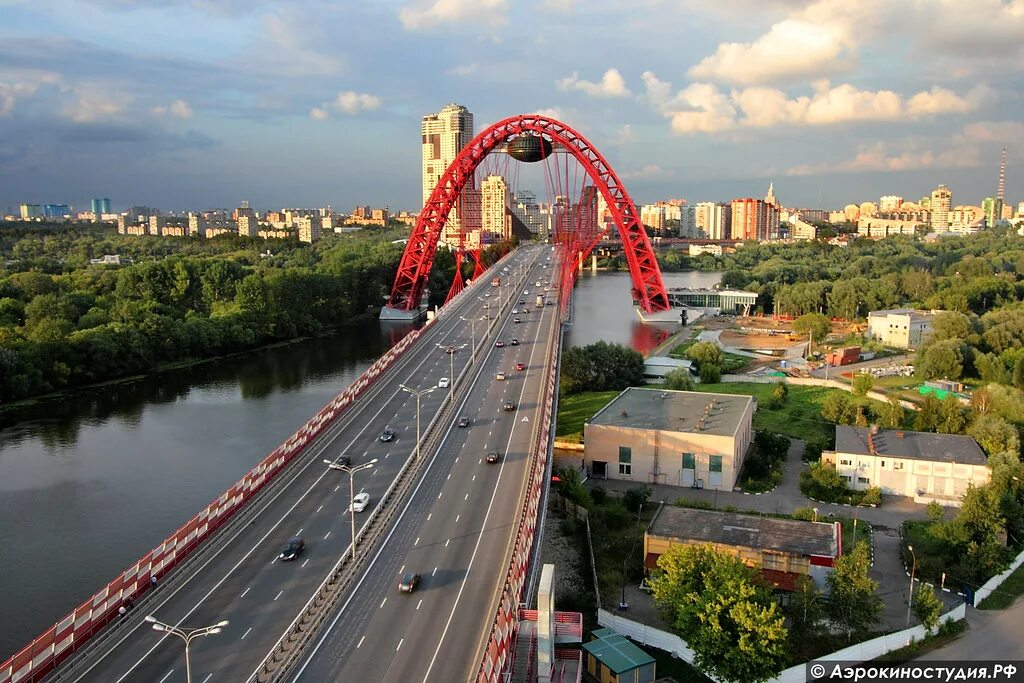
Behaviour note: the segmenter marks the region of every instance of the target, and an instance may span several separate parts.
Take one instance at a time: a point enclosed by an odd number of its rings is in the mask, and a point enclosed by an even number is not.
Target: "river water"
[[[129,382],[78,392],[72,397],[43,403],[6,419],[8,425],[0,430],[0,661],[19,649],[153,547],[242,476],[402,337],[410,328],[370,321],[336,335],[265,350]],[[679,326],[640,324],[632,308],[628,273],[584,273],[576,290],[574,323],[566,338],[571,346],[602,340],[629,344],[642,351],[653,347]],[[666,286],[711,286],[719,281],[718,273],[666,273]]]

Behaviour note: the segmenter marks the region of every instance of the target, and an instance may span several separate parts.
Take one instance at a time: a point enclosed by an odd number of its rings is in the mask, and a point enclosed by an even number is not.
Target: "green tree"
[[[913,610],[915,615],[928,632],[932,632],[938,624],[944,603],[937,596],[933,587],[927,584],[921,584],[915,591],[913,603]]]
[[[662,386],[666,389],[671,390],[692,391],[695,387],[693,376],[687,368],[680,367],[673,370],[666,374]]]
[[[632,513],[638,512],[643,504],[649,500],[651,493],[651,488],[644,483],[639,486],[633,487],[625,491],[623,495],[623,502],[627,509]]]
[[[811,338],[814,342],[821,342],[825,340],[831,331],[831,320],[826,316],[819,313],[807,313],[797,318],[793,321],[793,329],[796,333],[804,335],[810,334]]]
[[[789,610],[792,625],[790,630],[793,641],[801,641],[808,638],[813,638],[823,634],[826,602],[822,592],[816,588],[813,581],[807,575],[800,575],[797,580],[795,586],[796,590],[791,594]]]
[[[991,455],[996,453],[1005,452],[1020,453],[1020,442],[1018,429],[1002,417],[991,413],[979,415],[965,432],[975,439],[987,454]]]
[[[962,377],[964,366],[963,342],[958,339],[949,339],[929,345],[920,355],[917,365],[917,371],[925,379],[945,379],[956,380]]]
[[[940,433],[953,434],[961,434],[967,425],[967,419],[966,412],[957,397],[951,394],[944,399],[940,401],[940,420],[936,430]]]
[[[699,372],[699,376],[702,383],[707,384],[713,384],[721,381],[721,366],[712,364],[701,364]]]
[[[706,365],[714,365],[720,368],[724,366],[725,362],[725,358],[723,352],[716,344],[706,341],[694,343],[686,352],[687,357],[694,361],[697,365],[699,369]]]
[[[887,403],[880,407],[877,417],[880,426],[887,429],[897,429],[901,428],[905,419],[905,411],[897,396],[889,396]]]
[[[772,397],[779,405],[784,404],[788,396],[788,385],[783,381],[778,381],[773,389]]]
[[[1012,380],[1013,386],[1019,389],[1024,389],[1024,356],[1019,356],[1016,360],[1014,366]]]
[[[865,542],[860,542],[851,552],[836,559],[833,570],[827,578],[830,595],[827,612],[830,622],[837,628],[846,632],[849,640],[856,634],[864,634],[879,623],[883,604],[882,598],[875,594],[879,584],[870,578],[870,558],[868,546]]]
[[[941,522],[944,516],[944,509],[942,505],[936,501],[930,501],[926,506],[926,513],[930,521],[934,523]]]
[[[786,629],[777,605],[752,569],[730,554],[716,550],[710,545],[673,547],[658,558],[658,569],[650,583],[656,603],[668,621],[694,651],[696,666],[726,681],[758,683],[776,677],[786,662]]]
[[[922,400],[919,405],[919,409],[915,415],[914,426],[914,430],[919,431],[935,431],[942,420],[942,409],[941,402],[932,394],[927,394]]]
[[[868,373],[858,373],[853,377],[852,384],[852,392],[854,395],[863,397],[871,390],[874,384],[874,377]]]
[[[821,408],[821,415],[827,421],[836,424],[852,424],[856,418],[856,408],[848,394],[838,391],[829,393],[822,401]]]
[[[932,333],[928,343],[934,343],[946,340],[955,339],[966,340],[977,335],[974,321],[971,316],[959,312],[948,311],[938,314],[932,321]]]

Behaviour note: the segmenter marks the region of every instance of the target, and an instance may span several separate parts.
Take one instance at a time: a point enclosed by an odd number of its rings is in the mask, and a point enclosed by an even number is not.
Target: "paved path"
[[[921,659],[950,661],[954,660],[969,661],[992,660],[1020,660],[1022,651],[1021,640],[1024,633],[1024,601],[1018,599],[1014,604],[1003,610],[977,610],[969,606],[967,610],[967,618],[970,628],[961,636],[951,643],[939,649],[926,653]]]

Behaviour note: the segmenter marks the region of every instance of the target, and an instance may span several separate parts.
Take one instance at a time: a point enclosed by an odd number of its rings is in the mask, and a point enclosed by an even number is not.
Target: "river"
[[[334,336],[267,349],[138,380],[80,391],[64,399],[47,401],[6,417],[0,436],[0,661],[30,641],[163,539],[233,483],[344,388],[409,329],[370,321]],[[594,273],[584,272],[576,291],[574,323],[566,338],[570,345],[583,345],[600,339],[629,344],[642,351],[653,347],[679,326],[645,326],[638,321],[631,305],[629,273]],[[719,273],[688,272],[665,274],[666,286],[711,286],[719,281]]]

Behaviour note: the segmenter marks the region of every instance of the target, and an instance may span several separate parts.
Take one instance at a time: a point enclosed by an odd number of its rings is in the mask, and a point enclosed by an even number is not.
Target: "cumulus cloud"
[[[787,170],[785,175],[798,176],[815,175],[825,173],[894,172],[929,169],[956,168],[971,168],[993,163],[999,148],[1004,146],[1015,148],[1018,154],[1024,154],[1024,122],[1014,121],[979,121],[966,124],[961,131],[952,136],[929,141],[918,138],[894,142],[879,142],[860,146],[851,158],[839,161],[796,166]]]
[[[814,94],[791,97],[782,90],[764,87],[735,89],[727,93],[710,83],[693,83],[671,96],[671,84],[659,80],[652,72],[644,73],[648,101],[670,120],[674,131],[681,134],[696,133],[714,133],[744,128],[769,128],[783,125],[802,126],[819,126],[853,122],[918,120],[926,117],[970,112],[995,99],[994,90],[983,84],[962,95],[937,86],[906,98],[891,90],[863,90],[849,84],[833,85],[824,80],[814,83]]]
[[[193,117],[193,112],[189,104],[185,100],[178,99],[171,103],[169,109],[169,113],[173,116],[183,119],[189,119]]]
[[[622,178],[626,180],[634,180],[666,177],[668,174],[662,167],[656,164],[647,164],[640,169],[623,173]]]
[[[490,26],[499,26],[507,24],[508,0],[436,0],[432,3],[424,6],[412,7],[404,7],[399,10],[399,19],[406,30],[423,30],[443,24],[453,24],[465,22],[475,22]]]
[[[631,124],[624,124],[609,140],[609,144],[616,145],[623,145],[632,143],[636,141],[636,136]]]
[[[956,0],[919,0],[916,4],[917,15],[913,24],[923,29],[916,32],[917,37],[936,50],[944,52],[954,51],[960,55],[971,57],[1007,56],[1019,53],[1024,43],[1024,0],[971,0],[969,11],[964,11],[964,6]]]
[[[317,120],[324,120],[328,118],[328,113],[326,109],[319,107],[313,107],[309,113],[310,118]]]
[[[346,113],[353,115],[363,111],[369,111],[378,109],[381,104],[380,98],[374,95],[362,93],[357,93],[353,91],[345,91],[339,93],[336,98],[334,104],[338,108]]]
[[[566,91],[573,90],[579,90],[591,96],[598,97],[625,97],[631,94],[620,72],[612,67],[605,72],[600,82],[596,83],[580,79],[575,71],[571,76],[561,79],[557,83],[559,88]]]
[[[749,43],[727,42],[719,45],[714,54],[706,57],[688,71],[691,78],[746,86],[803,80],[831,75],[848,70],[856,64],[857,51],[883,6],[880,0],[859,0],[853,3],[842,0],[818,0],[772,25],[766,33]]]

